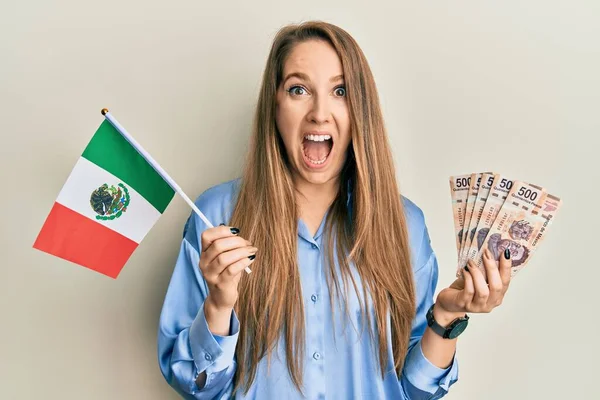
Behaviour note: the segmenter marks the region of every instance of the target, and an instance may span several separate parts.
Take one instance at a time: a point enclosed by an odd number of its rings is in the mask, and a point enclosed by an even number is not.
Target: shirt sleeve
[[[204,399],[227,398],[233,387],[233,376],[236,369],[235,352],[239,330],[239,321],[234,311],[232,314],[230,336],[215,336],[210,332],[204,313],[204,301],[208,294],[208,288],[198,266],[199,256],[200,234],[206,227],[198,217],[192,215],[185,224],[184,235],[174,270],[167,291],[159,321],[158,338],[158,354],[160,369],[167,382],[185,399]],[[196,380],[202,371],[207,373],[205,385],[201,388],[197,387]]]
[[[400,380],[407,398],[412,400],[437,399],[441,398],[447,394],[450,386],[458,380],[458,365],[456,356],[453,357],[452,364],[446,369],[439,368],[431,363],[423,354],[421,345],[422,337],[427,326],[426,314],[433,302],[433,298],[438,278],[438,265],[436,256],[431,247],[429,235],[426,226],[424,230],[422,243],[418,252],[417,262],[415,270],[416,314],[411,333],[409,348]]]

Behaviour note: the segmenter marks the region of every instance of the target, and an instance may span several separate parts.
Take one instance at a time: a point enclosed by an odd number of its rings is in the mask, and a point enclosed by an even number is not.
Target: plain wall
[[[177,196],[115,280],[33,249],[32,245],[62,185],[102,119],[100,108],[107,107],[193,199],[210,186],[239,176],[265,60],[277,29],[288,23],[317,18],[340,25],[354,36],[367,56],[376,79],[395,158],[401,191],[423,208],[440,265],[438,291],[454,280],[456,257],[448,176],[490,170],[541,185],[564,199],[564,206],[536,257],[514,280],[502,306],[488,315],[472,315],[470,326],[458,342],[460,377],[447,399],[540,399],[589,398],[597,392],[598,348],[598,202],[600,107],[600,2],[594,1],[417,2],[413,1],[330,2],[308,0],[300,3],[259,0],[249,2],[159,1],[3,1],[0,13],[0,112],[2,195],[0,302],[0,399],[177,399],[160,374],[156,353],[157,321],[179,248],[183,225],[191,209]]]

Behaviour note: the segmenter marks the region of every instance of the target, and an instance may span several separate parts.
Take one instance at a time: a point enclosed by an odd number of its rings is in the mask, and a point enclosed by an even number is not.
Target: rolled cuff
[[[458,378],[458,364],[455,353],[453,357],[452,363],[448,368],[444,369],[438,367],[433,364],[424,356],[421,345],[422,338],[419,340],[408,353],[403,373],[408,381],[416,388],[422,391],[432,393],[436,393],[441,387],[446,393],[450,387]]]
[[[202,304],[190,328],[189,338],[191,350],[197,370],[197,374],[205,371],[210,374],[224,370],[233,364],[239,332],[239,321],[234,310],[232,313],[229,336],[223,336],[215,335],[210,332],[204,311],[204,304]]]

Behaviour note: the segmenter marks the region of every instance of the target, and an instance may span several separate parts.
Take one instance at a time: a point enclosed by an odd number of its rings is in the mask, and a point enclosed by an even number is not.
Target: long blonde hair
[[[341,278],[336,271],[332,258],[333,234],[327,234],[329,269],[327,275],[330,291],[345,300],[350,279],[359,299],[362,316],[366,314],[368,292],[373,302],[377,332],[380,338],[386,338],[387,325],[386,312],[390,313],[392,343],[395,371],[400,375],[407,351],[415,310],[414,287],[405,217],[374,79],[365,57],[355,40],[345,30],[319,20],[283,27],[275,37],[265,68],[257,106],[248,154],[241,181],[241,186],[230,224],[237,227],[259,250],[252,268],[254,273],[242,277],[239,284],[239,296],[235,309],[240,321],[240,331],[236,352],[238,366],[235,377],[235,390],[242,388],[246,394],[256,376],[258,363],[266,355],[269,359],[283,333],[287,365],[292,382],[301,392],[305,337],[305,324],[299,270],[297,260],[298,221],[299,215],[291,173],[284,145],[275,123],[276,93],[282,79],[284,63],[294,46],[306,40],[324,40],[333,46],[341,60],[346,88],[350,119],[351,140],[344,168],[341,173],[339,193],[332,204],[325,223],[325,232],[335,233]],[[379,340],[379,361],[383,378],[387,361],[386,340]],[[363,284],[362,297],[351,273],[350,262],[353,262]],[[351,213],[348,206],[348,184],[351,188]],[[368,324],[370,333],[373,341],[372,324]],[[342,294],[340,277],[345,290]],[[333,293],[330,298],[333,307]]]

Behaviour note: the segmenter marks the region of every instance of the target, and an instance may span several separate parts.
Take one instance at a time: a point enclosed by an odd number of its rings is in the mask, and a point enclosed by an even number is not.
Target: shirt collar
[[[298,233],[300,237],[311,243],[318,245],[317,240],[318,242],[323,233],[325,222],[330,211],[330,207],[326,212],[316,233],[314,237],[310,234],[309,229],[301,218],[298,219]],[[352,185],[350,179],[346,185],[347,193],[347,200],[346,204],[349,210],[350,217],[350,221],[352,220],[351,216],[352,210]]]

